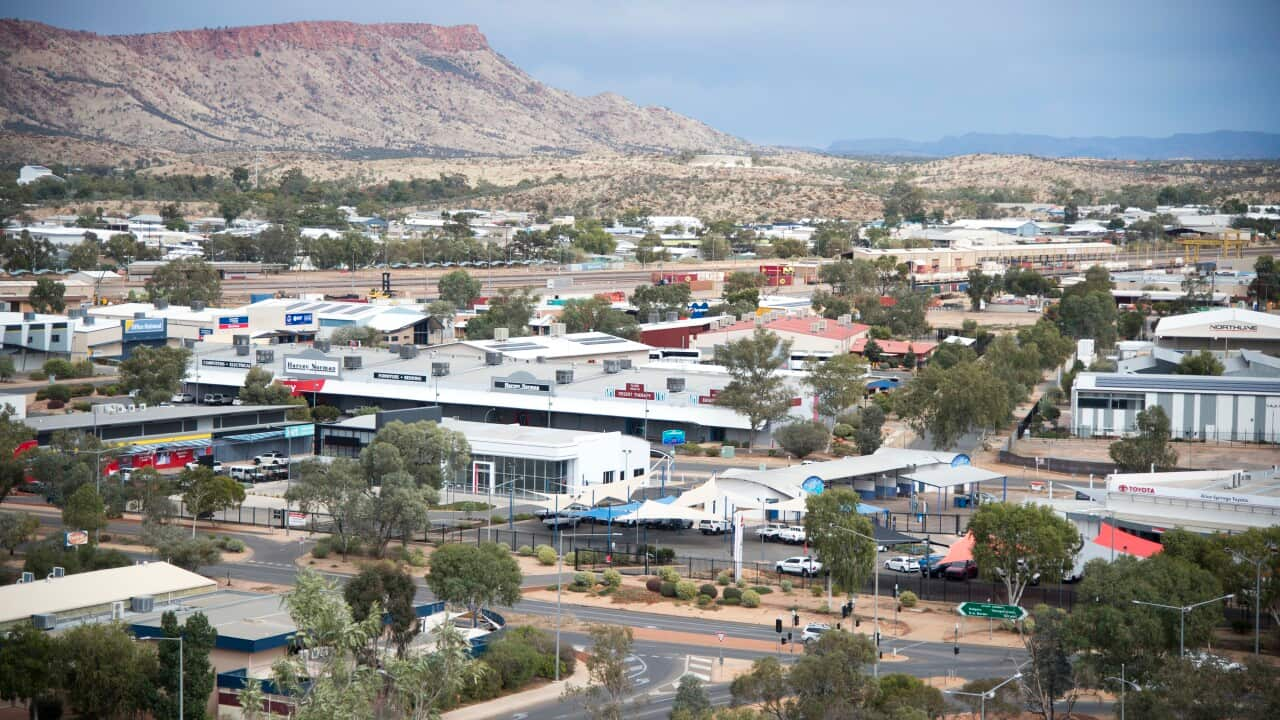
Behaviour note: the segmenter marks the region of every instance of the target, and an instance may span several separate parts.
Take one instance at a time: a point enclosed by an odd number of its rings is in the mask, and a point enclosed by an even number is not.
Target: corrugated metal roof
[[[40,579],[32,583],[17,584],[0,587],[0,624],[25,619],[35,614],[65,613],[104,605],[138,596],[153,596],[159,599],[166,595],[205,588],[211,591],[217,588],[214,581],[165,562],[152,562],[144,564],[87,572],[50,580]]]
[[[1249,378],[1210,376],[1141,374],[1135,375],[1101,373],[1094,376],[1094,388],[1100,390],[1129,390],[1273,395],[1280,395],[1280,378]]]

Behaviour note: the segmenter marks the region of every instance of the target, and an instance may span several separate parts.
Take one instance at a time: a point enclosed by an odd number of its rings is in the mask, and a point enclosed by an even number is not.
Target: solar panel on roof
[[[626,342],[625,339],[608,336],[605,337],[574,340],[580,344],[592,346]]]
[[[499,351],[517,351],[539,349],[545,349],[544,345],[528,342],[514,342],[510,343],[497,344],[489,346],[489,349]]]
[[[345,315],[349,315],[361,312],[367,309],[369,306],[358,305],[354,305],[341,313]]]

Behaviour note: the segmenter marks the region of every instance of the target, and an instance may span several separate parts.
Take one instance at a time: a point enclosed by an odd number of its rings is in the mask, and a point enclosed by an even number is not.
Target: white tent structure
[[[673,504],[684,507],[690,507],[701,506],[703,510],[713,514],[724,512],[726,508],[731,508],[735,511],[761,509],[765,504],[758,499],[747,497],[729,491],[721,486],[714,476],[713,477],[701,485],[677,497]]]
[[[591,508],[611,500],[621,503],[628,503],[633,493],[648,486],[646,477],[587,486],[579,494],[551,494],[540,500],[530,500],[524,502],[552,511],[581,510]]]
[[[638,509],[631,513],[617,518],[615,522],[628,523],[646,521],[677,520],[685,520],[695,522],[706,520],[713,521],[722,520],[717,515],[688,507],[679,506],[673,503],[666,504],[647,499]]]

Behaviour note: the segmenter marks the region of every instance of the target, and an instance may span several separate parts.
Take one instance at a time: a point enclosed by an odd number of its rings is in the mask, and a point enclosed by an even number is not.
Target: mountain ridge
[[[583,98],[537,81],[494,50],[476,25],[441,26],[419,23],[362,24],[340,21],[314,21],[126,35],[102,35],[19,20],[0,20],[0,88],[0,123],[4,129],[190,152],[233,150],[301,150],[343,154],[392,152],[436,156],[505,156],[599,152],[742,151],[751,144],[663,107],[641,107],[612,92]]]
[[[946,136],[934,141],[915,141],[896,138],[873,138],[834,141],[827,149],[829,153],[854,156],[865,155],[944,157],[977,154],[1007,154],[1062,158],[1076,157],[1127,160],[1171,160],[1176,159],[1213,160],[1280,159],[1280,134],[1254,131],[1219,130],[1205,133],[1179,133],[1163,137],[1127,136],[1060,137],[1047,135],[1012,133],[970,133]]]

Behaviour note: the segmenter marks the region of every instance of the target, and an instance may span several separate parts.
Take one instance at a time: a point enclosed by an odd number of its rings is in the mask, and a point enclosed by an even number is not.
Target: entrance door
[[[492,485],[494,470],[494,462],[473,461],[472,466],[472,476],[471,489],[473,494],[487,494],[493,491]]]

